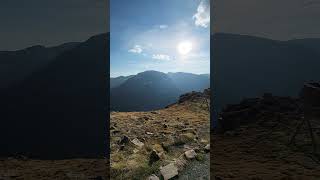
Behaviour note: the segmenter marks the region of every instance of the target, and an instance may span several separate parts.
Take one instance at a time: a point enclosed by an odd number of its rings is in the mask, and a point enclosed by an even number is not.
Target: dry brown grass
[[[185,102],[181,104],[176,104],[161,110],[149,112],[113,112],[109,115],[111,120],[110,125],[115,128],[110,132],[111,142],[111,179],[143,179],[152,174],[155,173],[157,174],[161,165],[165,165],[177,158],[184,152],[184,144],[193,147],[203,146],[205,145],[200,143],[200,139],[209,142],[210,133],[209,132],[209,114],[206,108],[200,103],[196,101],[194,102]],[[137,138],[145,144],[144,147],[140,149],[131,143],[127,144],[123,150],[119,150],[120,148],[118,143],[122,136],[126,136],[132,139]],[[160,161],[150,166],[148,163],[150,154],[153,149],[164,152],[164,154]],[[164,142],[169,146],[163,146]]]
[[[59,160],[33,160],[29,159],[25,160],[8,158],[0,160],[0,179],[20,179],[31,180],[35,179],[48,180],[57,179],[61,180],[66,179],[87,179],[100,177],[104,179],[108,179],[108,161],[104,159],[81,159]]]

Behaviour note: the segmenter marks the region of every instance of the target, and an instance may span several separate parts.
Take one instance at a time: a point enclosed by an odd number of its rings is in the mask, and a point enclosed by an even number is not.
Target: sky
[[[320,0],[213,0],[211,11],[212,19],[214,26],[211,26],[212,32],[222,32],[238,34],[244,34],[268,38],[278,40],[285,40],[307,38],[320,38]]]
[[[108,15],[109,9],[107,6],[107,0],[0,0],[0,50],[17,50],[36,45],[53,46],[68,42],[75,42],[84,41],[90,37],[108,31]]]
[[[141,0],[137,1],[127,0],[110,0],[110,44],[110,77],[133,75],[148,70],[154,70],[164,72],[186,72],[198,74],[205,74],[210,73],[210,7],[209,0]]]
[[[17,50],[36,45],[53,46],[67,42],[84,41],[94,35],[109,31],[109,12],[108,2],[112,3],[112,25],[115,30],[113,33],[123,36],[113,41],[115,49],[118,49],[118,53],[127,51],[129,47],[134,48],[134,34],[143,36],[144,32],[154,37],[154,35],[163,41],[170,40],[175,41],[175,38],[186,36],[192,33],[192,37],[197,33],[204,35],[208,28],[203,28],[200,26],[196,26],[194,16],[201,1],[199,0],[0,0],[0,51],[5,50]],[[320,38],[320,0],[211,0],[211,25],[211,33],[218,32],[222,32],[257,36],[280,40],[285,40],[301,38]],[[162,34],[147,32],[160,25],[167,25],[167,29]],[[173,29],[179,29],[179,27],[186,28],[186,32],[181,34]],[[161,56],[164,52],[159,51],[154,58],[165,58],[168,56]],[[115,63],[111,64],[114,69],[114,73],[121,70]],[[135,58],[130,58],[127,63],[136,63]],[[175,68],[179,70],[179,66],[171,65],[168,71]],[[115,55],[114,58],[119,59],[120,55]],[[196,52],[194,48],[192,54]],[[195,70],[200,68],[195,66]],[[170,33],[175,35],[169,36]],[[163,37],[167,34],[167,38]]]

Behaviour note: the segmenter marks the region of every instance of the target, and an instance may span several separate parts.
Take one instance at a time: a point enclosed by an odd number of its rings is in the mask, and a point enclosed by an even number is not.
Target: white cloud
[[[128,52],[135,53],[139,54],[142,53],[143,50],[141,46],[139,45],[135,45],[133,48],[128,50]]]
[[[160,25],[159,27],[160,29],[164,29],[168,28],[168,25],[162,24],[164,25]]]
[[[171,59],[169,55],[161,54],[153,54],[152,57],[153,59],[162,60],[170,60]]]
[[[195,25],[198,26],[206,28],[209,26],[210,22],[210,5],[208,0],[201,0],[201,1],[197,9],[197,13],[195,15],[194,13],[193,19],[195,19]]]

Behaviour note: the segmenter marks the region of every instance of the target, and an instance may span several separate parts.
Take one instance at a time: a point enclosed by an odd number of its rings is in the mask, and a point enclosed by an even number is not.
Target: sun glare
[[[188,41],[183,41],[185,42],[180,42],[177,47],[177,49],[179,53],[179,54],[183,55],[187,55],[192,49],[192,43]]]

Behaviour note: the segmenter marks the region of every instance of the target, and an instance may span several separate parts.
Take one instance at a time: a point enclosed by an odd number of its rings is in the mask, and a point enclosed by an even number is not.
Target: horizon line
[[[172,73],[187,73],[197,75],[210,75],[210,71],[209,73],[199,73],[185,72],[181,71],[173,72],[163,72],[155,70],[148,70],[140,72],[133,74],[128,75],[124,75],[112,76],[110,74],[110,78],[124,77],[128,76],[132,76],[136,75],[140,73],[151,71],[160,72],[165,74]]]

